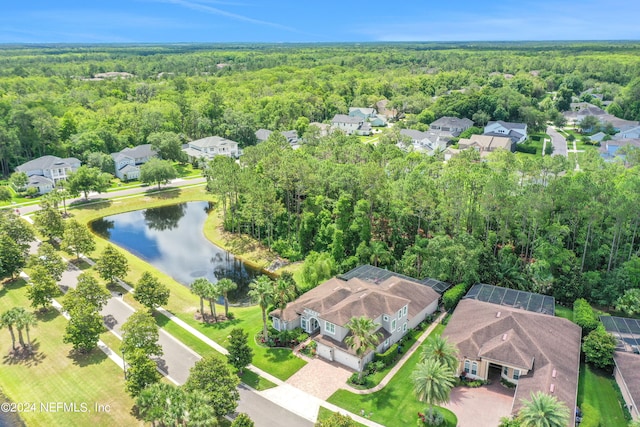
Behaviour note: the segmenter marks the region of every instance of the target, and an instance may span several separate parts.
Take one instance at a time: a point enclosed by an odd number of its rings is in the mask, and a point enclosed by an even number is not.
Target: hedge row
[[[393,344],[388,350],[383,353],[376,353],[375,356],[375,361],[381,361],[386,365],[384,366],[389,366],[394,360],[395,358],[398,354],[398,346],[397,344]]]
[[[462,298],[466,293],[467,289],[467,284],[462,283],[453,287],[445,292],[442,297],[445,310],[450,311],[454,309]]]
[[[599,323],[595,313],[593,309],[590,305],[585,299],[579,298],[574,302],[573,309],[573,320],[576,324],[582,328],[583,335],[586,335],[597,327]]]

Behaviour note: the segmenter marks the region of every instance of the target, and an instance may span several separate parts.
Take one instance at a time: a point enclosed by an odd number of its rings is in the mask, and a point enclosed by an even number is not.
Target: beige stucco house
[[[335,277],[319,285],[286,306],[281,319],[279,310],[275,310],[270,313],[274,328],[278,330],[290,330],[299,327],[310,334],[316,334],[317,354],[321,357],[330,361],[335,361],[357,371],[373,359],[375,352],[383,352],[403,337],[409,329],[414,328],[428,316],[436,311],[440,295],[430,286],[406,277],[387,272],[389,277],[377,283],[364,278],[352,277],[347,279]],[[366,316],[379,326],[377,330],[382,336],[375,350],[367,353],[361,358],[356,355],[354,350],[346,346],[345,339],[350,332],[346,326],[352,317]]]

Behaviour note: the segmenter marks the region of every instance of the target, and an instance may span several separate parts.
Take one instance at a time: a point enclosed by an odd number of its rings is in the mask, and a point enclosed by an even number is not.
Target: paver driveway
[[[310,361],[301,369],[285,382],[295,387],[323,400],[325,400],[340,388],[344,388],[347,380],[353,373],[337,363],[333,363],[315,358]]]
[[[491,385],[478,388],[457,387],[452,390],[449,403],[443,406],[455,413],[458,419],[458,427],[494,427],[500,424],[500,417],[509,416],[511,411],[513,401],[514,391],[506,388],[501,385],[499,381],[494,381]]]

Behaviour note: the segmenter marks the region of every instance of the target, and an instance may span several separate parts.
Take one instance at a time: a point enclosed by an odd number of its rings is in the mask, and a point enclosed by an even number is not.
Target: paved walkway
[[[356,389],[350,386],[346,385],[345,389],[357,394],[371,394],[384,388],[401,368],[408,360],[415,351],[419,348],[436,326],[440,323],[447,313],[443,311],[422,334],[412,346],[401,358],[379,384],[372,388],[364,390]]]

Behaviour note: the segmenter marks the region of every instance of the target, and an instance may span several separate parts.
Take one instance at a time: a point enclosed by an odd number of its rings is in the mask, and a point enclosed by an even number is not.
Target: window
[[[331,334],[335,334],[335,326],[334,324],[327,321],[325,321],[325,330],[326,332]]]
[[[505,367],[503,367],[503,375],[507,376],[508,374],[508,369],[505,365]]]
[[[397,317],[400,318],[402,317],[402,309],[400,309],[397,314]]]
[[[383,315],[383,321],[387,321],[389,320],[389,316],[387,315]]]
[[[396,329],[396,319],[395,319],[391,321],[391,332],[394,332]]]
[[[470,371],[470,362],[467,360],[465,360],[464,365],[464,371],[467,373],[471,372]]]
[[[301,318],[301,328],[306,331],[307,329],[307,322],[306,318],[302,317],[304,318]]]
[[[388,348],[389,346],[389,339],[386,339],[384,342],[384,348]]]
[[[280,322],[279,318],[275,318],[274,316],[273,321],[273,325],[276,330],[280,330]]]
[[[520,375],[520,370],[516,369],[514,369],[513,378],[514,380],[518,380]]]
[[[405,322],[403,325],[403,332],[406,332],[408,327],[407,323]]]
[[[403,315],[406,316],[408,311],[408,307],[406,306],[404,306],[403,309]]]
[[[476,375],[477,373],[477,369],[478,365],[477,362],[473,362],[472,365],[471,373],[472,375]]]

